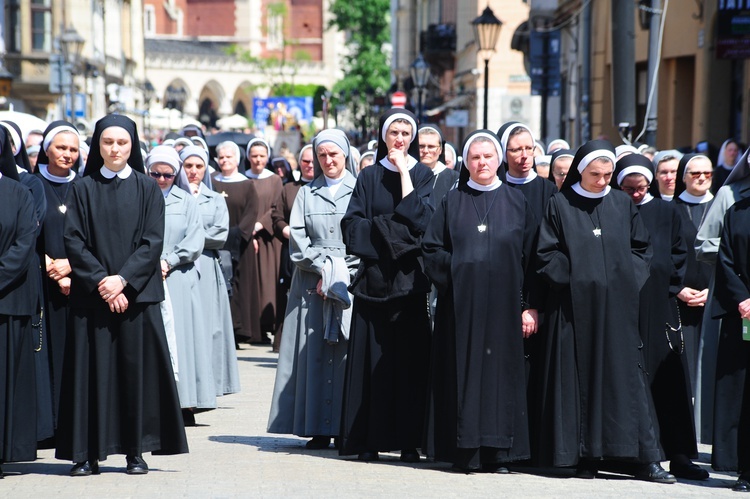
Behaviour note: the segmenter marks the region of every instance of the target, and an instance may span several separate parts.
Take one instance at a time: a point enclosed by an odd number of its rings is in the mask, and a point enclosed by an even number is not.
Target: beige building
[[[522,0],[392,0],[392,40],[393,46],[392,69],[396,87],[408,91],[414,109],[419,109],[419,95],[410,78],[409,67],[421,52],[431,67],[432,77],[425,91],[424,104],[425,119],[440,125],[447,139],[459,146],[466,135],[483,125],[484,87],[484,61],[478,53],[471,23],[488,5],[503,24],[497,44],[489,63],[488,128],[496,131],[505,121],[516,120],[526,122],[538,133],[540,125],[539,114],[539,98],[530,96],[530,80],[525,70],[523,53],[511,49],[511,40],[515,31],[529,17],[529,4]]]
[[[142,88],[145,80],[142,11],[142,0],[4,0],[2,38],[5,67],[14,75],[9,101],[15,110],[29,113],[48,120],[62,117],[64,107],[70,112],[69,95],[50,87],[50,82],[61,77],[65,80],[72,69],[74,90],[76,95],[74,106],[77,121],[83,126],[111,111],[116,110],[137,116],[142,105]],[[75,67],[59,67],[50,60],[62,56],[60,41],[63,31],[75,30],[83,42]]]
[[[747,143],[749,136],[748,121],[750,96],[748,92],[748,67],[741,55],[734,59],[719,58],[718,50],[728,30],[718,28],[721,15],[720,8],[743,3],[712,0],[689,2],[660,0],[661,9],[666,8],[657,86],[654,99],[658,120],[655,147],[660,148],[693,147],[699,142],[706,140],[717,146],[730,136]],[[531,0],[531,22],[546,22],[552,26],[561,26],[563,48],[561,62],[564,98],[550,110],[553,119],[557,119],[561,135],[576,144],[588,138],[607,137],[616,144],[621,143],[613,109],[613,82],[612,1],[590,1],[590,44],[586,39],[585,3],[578,0]],[[649,96],[648,62],[649,58],[649,30],[642,25],[641,16],[647,27],[645,12],[634,2],[635,85],[630,91],[634,96],[636,120],[632,138],[637,137],[643,130]],[[581,72],[588,56],[590,64],[590,106],[586,105],[581,86]],[[579,51],[576,47],[591,47],[590,51]]]

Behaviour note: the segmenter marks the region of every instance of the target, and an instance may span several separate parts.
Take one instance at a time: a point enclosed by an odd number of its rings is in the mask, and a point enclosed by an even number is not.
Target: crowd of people
[[[217,397],[240,391],[236,352],[242,343],[267,344],[280,353],[267,431],[306,437],[308,450],[334,449],[363,461],[378,461],[380,452],[399,451],[403,462],[443,461],[460,473],[508,473],[511,467],[570,466],[578,478],[594,479],[600,471],[613,471],[656,483],[708,479],[708,471],[695,463],[698,441],[713,444],[712,468],[740,473],[733,490],[750,492],[750,391],[746,382],[750,311],[750,223],[750,157],[735,140],[726,140],[715,159],[704,147],[692,151],[664,150],[592,140],[574,149],[561,138],[544,147],[525,123],[507,122],[497,131],[477,130],[468,135],[458,154],[435,124],[421,124],[407,109],[393,108],[380,117],[377,139],[359,149],[339,129],[322,130],[293,157],[275,156],[270,142],[256,136],[242,149],[234,141],[220,142],[211,153],[200,127],[187,127],[179,137],[145,151],[134,121],[117,114],[100,119],[89,142],[67,121],[54,121],[42,132],[24,137],[12,122],[0,126],[0,196],[9,208],[0,213],[0,354],[8,367],[0,373],[0,463],[35,459],[37,448],[55,448],[55,457],[73,462],[71,476],[95,475],[108,455],[125,454],[127,474],[148,473],[143,454],[187,453],[185,426],[196,425],[196,414],[217,408]]]

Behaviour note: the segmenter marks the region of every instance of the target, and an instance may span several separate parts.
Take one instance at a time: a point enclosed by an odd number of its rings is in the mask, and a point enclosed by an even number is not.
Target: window
[[[37,51],[51,52],[51,0],[31,0],[30,7],[31,12],[32,50]]]
[[[267,31],[266,50],[279,50],[283,49],[284,38],[283,29],[283,15],[279,13],[269,10],[267,17]]]
[[[144,36],[154,36],[156,33],[156,28],[155,9],[153,5],[144,5]]]
[[[21,27],[20,4],[20,0],[10,0],[6,5],[7,13],[6,17],[7,21],[7,27],[6,48],[8,52],[21,52]]]

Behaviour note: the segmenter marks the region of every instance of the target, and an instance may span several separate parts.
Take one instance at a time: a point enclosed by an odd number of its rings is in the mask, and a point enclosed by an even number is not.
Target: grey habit
[[[204,232],[197,204],[190,194],[174,185],[165,198],[165,224],[164,247],[161,259],[166,261],[172,267],[166,278],[173,309],[179,367],[178,394],[182,408],[216,408],[215,387],[211,362],[211,339],[204,325],[199,286],[199,273],[194,263],[200,256],[204,247]]]
[[[201,307],[204,319],[204,330],[211,341],[211,353],[214,379],[217,396],[240,392],[240,385],[234,335],[228,295],[225,280],[220,267],[217,250],[222,248],[227,238],[229,226],[229,215],[225,199],[220,195],[200,183],[201,187],[196,199],[203,225],[205,240],[204,249],[199,259],[200,278],[199,285],[201,297]]]
[[[345,214],[356,183],[355,178],[348,170],[338,190],[332,197],[323,174],[319,175],[309,184],[302,187],[295,200],[290,217],[290,255],[295,267],[288,299],[268,427],[268,433],[294,434],[300,436],[339,436],[348,340],[329,345],[324,338],[324,301],[315,291],[327,256],[344,257],[352,278],[356,272],[360,259],[346,254],[340,222]]]

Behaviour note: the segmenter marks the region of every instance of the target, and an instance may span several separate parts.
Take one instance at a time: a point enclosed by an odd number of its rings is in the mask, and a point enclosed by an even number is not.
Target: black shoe
[[[449,471],[456,473],[469,474],[477,473],[483,469],[479,467],[467,466],[462,466],[457,464],[453,464]]]
[[[378,452],[370,451],[365,451],[367,452],[363,452],[358,455],[358,460],[360,461],[367,462],[378,461],[379,457]]]
[[[71,468],[70,472],[70,476],[74,477],[81,476],[88,476],[94,474],[99,474],[99,468],[98,461],[94,460],[95,461],[87,461],[75,463],[75,465]]]
[[[635,475],[636,479],[657,483],[671,484],[676,482],[676,477],[663,469],[659,463],[653,462],[642,466],[640,470]]]
[[[508,468],[497,463],[486,463],[481,465],[481,471],[484,473],[504,474],[508,474],[511,472]]]
[[[401,451],[400,459],[402,462],[411,463],[416,463],[420,461],[420,455],[416,449],[406,449]]]
[[[597,467],[593,462],[589,461],[581,461],[577,467],[575,473],[575,477],[581,479],[592,479],[596,478],[597,471],[598,471]]]
[[[185,427],[192,427],[196,426],[196,422],[195,417],[193,411],[187,408],[182,409],[183,422]]]
[[[685,463],[678,464],[674,462],[670,462],[670,473],[676,477],[689,480],[705,480],[709,478],[709,473],[707,471],[696,464],[689,461]]]
[[[732,488],[733,491],[740,492],[750,492],[750,474],[742,473]]]
[[[326,436],[314,436],[311,440],[306,443],[305,447],[310,450],[317,450],[328,449],[330,445],[330,437]]]
[[[127,464],[126,473],[132,475],[136,475],[147,474],[149,470],[147,464],[141,456],[127,456],[126,458]]]

